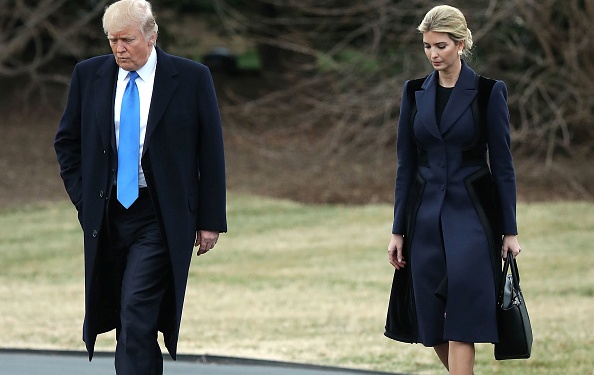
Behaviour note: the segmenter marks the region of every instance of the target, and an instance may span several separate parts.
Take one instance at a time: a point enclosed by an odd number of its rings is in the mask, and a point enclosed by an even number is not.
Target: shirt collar
[[[157,62],[157,56],[155,47],[153,45],[151,52],[147,61],[144,66],[136,71],[141,79],[146,82],[155,71]],[[121,68],[119,68],[118,76],[118,80],[123,80],[127,77],[129,72]]]

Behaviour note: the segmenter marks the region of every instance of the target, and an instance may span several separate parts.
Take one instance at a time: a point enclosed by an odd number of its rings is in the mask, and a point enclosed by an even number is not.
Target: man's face
[[[108,32],[107,36],[114,56],[118,65],[123,69],[127,71],[136,71],[146,64],[152,50],[153,45],[156,39],[156,34],[153,34],[147,41],[138,27],[128,27],[117,32]]]

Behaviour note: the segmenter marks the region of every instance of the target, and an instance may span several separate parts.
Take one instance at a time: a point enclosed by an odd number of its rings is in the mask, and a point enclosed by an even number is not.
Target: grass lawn
[[[313,206],[278,200],[231,194],[228,205],[229,233],[222,235],[215,251],[193,260],[179,344],[179,353],[207,354],[279,360],[421,374],[445,374],[431,350],[420,346],[397,343],[382,336],[392,274],[385,250],[389,239],[392,209],[388,205],[350,206]],[[521,204],[517,210],[523,250],[519,260],[524,294],[527,300],[535,338],[532,358],[528,360],[495,362],[491,345],[477,345],[477,374],[594,374],[594,270],[591,251],[594,240],[594,203]],[[82,350],[83,282],[82,236],[73,207],[67,202],[58,202],[0,211],[0,347],[64,349]],[[113,333],[99,336],[97,350],[113,350]]]

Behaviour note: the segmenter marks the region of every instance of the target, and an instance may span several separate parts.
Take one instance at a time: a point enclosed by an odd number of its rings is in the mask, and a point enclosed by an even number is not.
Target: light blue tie
[[[125,89],[122,101],[120,119],[118,154],[117,191],[117,199],[125,208],[129,208],[138,197],[138,179],[139,157],[140,119],[140,103],[138,89],[135,80],[138,76],[138,72],[132,71],[129,74],[129,81]]]

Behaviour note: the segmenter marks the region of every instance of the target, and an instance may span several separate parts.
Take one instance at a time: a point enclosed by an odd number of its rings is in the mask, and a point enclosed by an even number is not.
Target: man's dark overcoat
[[[197,230],[226,231],[226,213],[225,170],[221,121],[213,83],[208,68],[196,62],[170,55],[157,48],[157,65],[141,163],[163,236],[170,255],[173,276],[161,313],[159,328],[164,334],[165,344],[171,355],[175,358],[187,278]],[[59,125],[54,144],[67,193],[78,211],[78,215],[84,234],[85,282],[85,315],[82,337],[92,359],[96,335],[119,327],[118,282],[111,279],[104,257],[109,240],[106,228],[107,210],[117,169],[117,156],[114,131],[114,102],[118,68],[113,55],[103,55],[78,63],[73,72],[67,104]]]

